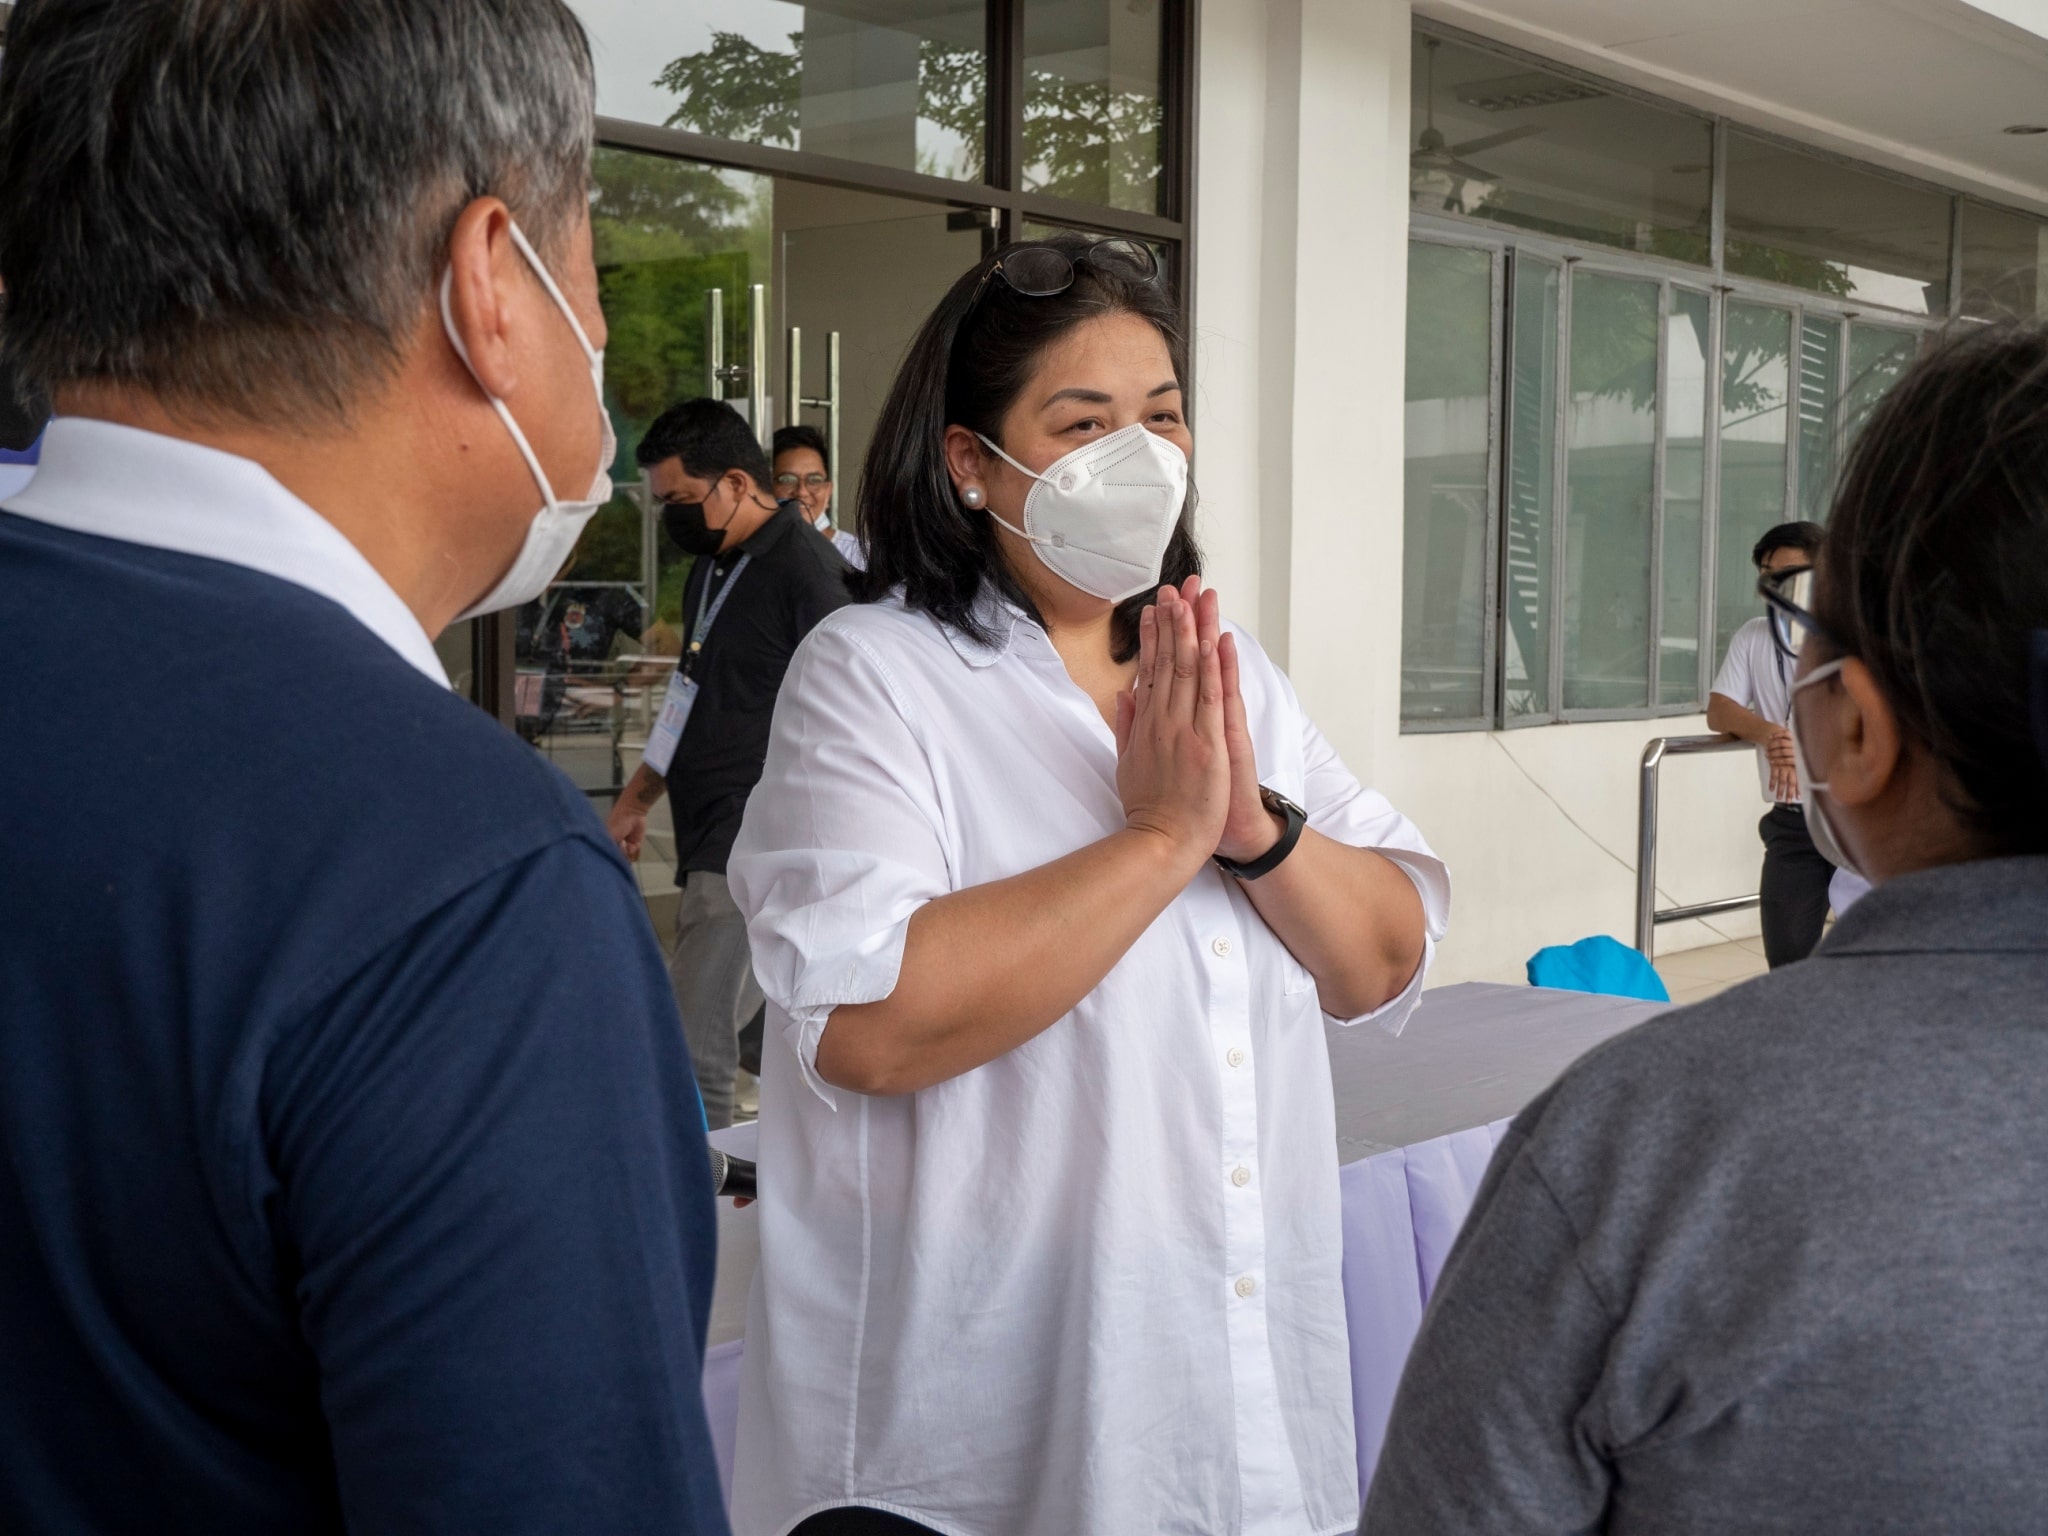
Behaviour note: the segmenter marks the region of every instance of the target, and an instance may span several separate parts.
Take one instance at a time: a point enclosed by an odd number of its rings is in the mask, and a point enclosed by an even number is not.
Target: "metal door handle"
[[[827,473],[835,488],[835,502],[840,479],[840,450],[842,402],[841,387],[841,333],[835,330],[826,333],[826,392],[817,398],[802,395],[802,328],[791,326],[787,332],[787,382],[791,424],[795,423],[800,411],[805,408],[822,409],[827,415]]]

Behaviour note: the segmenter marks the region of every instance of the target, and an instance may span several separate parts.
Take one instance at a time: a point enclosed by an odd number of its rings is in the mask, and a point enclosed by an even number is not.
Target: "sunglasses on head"
[[[1160,270],[1152,249],[1142,241],[1128,238],[1107,238],[1094,242],[1075,258],[1050,245],[1024,245],[1006,252],[984,273],[970,301],[970,311],[977,306],[992,279],[999,277],[1015,292],[1026,297],[1049,297],[1064,291],[1073,285],[1079,265],[1085,264],[1110,275],[1143,282],[1156,281]]]

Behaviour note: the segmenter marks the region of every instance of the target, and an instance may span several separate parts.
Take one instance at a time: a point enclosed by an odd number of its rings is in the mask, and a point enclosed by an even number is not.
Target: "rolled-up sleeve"
[[[1399,1035],[1418,1002],[1437,946],[1447,930],[1450,902],[1450,883],[1446,865],[1431,849],[1416,826],[1377,792],[1362,786],[1318,728],[1302,714],[1305,809],[1309,827],[1339,843],[1380,853],[1408,876],[1420,896],[1424,917],[1424,950],[1412,977],[1401,993],[1372,1010],[1350,1018],[1330,1017],[1341,1026],[1373,1021],[1391,1035]]]
[[[816,1073],[818,1045],[833,1009],[887,998],[896,986],[911,916],[921,905],[953,889],[937,790],[928,756],[912,727],[901,690],[874,649],[829,618],[808,636],[793,660],[776,705],[762,778],[752,795],[727,869],[732,893],[747,922],[755,971],[764,994],[785,1017],[783,1033],[813,1091],[836,1109],[835,1095]]]

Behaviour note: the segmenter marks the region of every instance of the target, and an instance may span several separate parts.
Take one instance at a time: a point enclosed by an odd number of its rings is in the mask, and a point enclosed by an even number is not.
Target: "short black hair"
[[[1088,259],[1096,237],[1065,233],[998,249],[961,275],[920,328],[902,364],[875,428],[859,483],[856,520],[864,535],[867,567],[849,574],[849,586],[859,601],[880,601],[901,586],[907,605],[980,640],[991,639],[973,612],[984,582],[1042,624],[1042,619],[1002,559],[991,518],[967,513],[956,497],[943,449],[946,427],[956,424],[1000,442],[1003,417],[1022,392],[1044,352],[1080,324],[1115,313],[1134,314],[1156,327],[1166,345],[1176,381],[1187,379],[1187,345],[1178,309],[1160,284],[1123,266]],[[989,274],[997,261],[1026,245],[1058,249],[1076,263],[1072,286],[1051,296],[1025,296]],[[1192,525],[1196,496],[1192,481],[1163,559],[1160,584],[1178,584],[1202,569]],[[1127,660],[1137,652],[1139,615],[1155,598],[1156,588],[1119,603],[1112,619],[1116,659]]]
[[[473,198],[501,196],[542,252],[560,251],[586,206],[594,125],[591,59],[583,28],[561,0],[19,0],[8,21],[0,79],[0,209],[0,283],[7,297],[0,346],[33,388],[96,382],[151,394],[171,408],[271,425],[346,421],[364,392],[389,381],[429,312],[455,218]]]
[[[1822,548],[1827,530],[1820,524],[1808,521],[1791,521],[1772,526],[1758,540],[1752,549],[1752,564],[1760,571],[1771,554],[1783,549],[1797,549],[1811,558]]]
[[[773,479],[769,462],[747,421],[727,402],[701,396],[669,407],[652,422],[637,447],[635,457],[643,469],[673,458],[694,478],[712,481],[735,469],[745,472],[765,494]]]
[[[1849,455],[1818,566],[1816,612],[1830,642],[1866,665],[1908,735],[1942,766],[1953,809],[2002,854],[2048,854],[2048,765],[2033,743],[2031,669],[2035,633],[2048,628],[2048,326],[2031,322],[1977,327],[1953,336],[1913,366],[1877,406]]]
[[[772,457],[778,457],[785,452],[800,449],[808,449],[814,452],[830,467],[826,441],[822,433],[808,424],[792,424],[778,429],[772,437]]]

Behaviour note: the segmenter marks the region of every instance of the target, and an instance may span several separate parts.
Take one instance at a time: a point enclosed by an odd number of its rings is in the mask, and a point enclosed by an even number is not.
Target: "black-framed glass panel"
[[[1494,252],[1418,241],[1409,245],[1404,442],[1404,507],[1402,717],[1408,724],[1480,720],[1487,710],[1484,685],[1493,408]]]
[[[1825,522],[1831,501],[1837,470],[1841,393],[1842,321],[1807,311],[1801,318],[1797,371],[1798,517],[1806,521]]]
[[[1952,201],[1947,195],[1801,152],[1731,129],[1727,135],[1724,271],[1924,315],[1943,315],[1947,309]]]
[[[860,4],[807,5],[778,0],[684,0],[664,5],[637,0],[570,0],[593,38],[600,114],[728,139],[965,181],[980,181],[985,172],[988,86],[987,18],[984,0],[860,0]]]
[[[1023,190],[1151,214],[1165,212],[1163,76],[1165,5],[1152,0],[1019,0],[1023,7]]]
[[[834,434],[843,528],[873,428],[909,341],[944,291],[980,254],[981,233],[938,204],[743,172],[606,146],[593,163],[592,226],[600,296],[609,324],[605,393],[621,448],[611,471],[619,492],[588,524],[570,563],[540,598],[514,615],[514,720],[520,732],[596,800],[611,796],[636,766],[681,644],[683,593],[692,562],[664,533],[635,452],[654,417],[673,403],[706,395],[727,400],[762,436],[795,418]],[[664,808],[656,808],[638,873],[646,890],[673,885],[673,843]],[[801,333],[796,381],[789,378],[791,331]]]
[[[1575,240],[1702,264],[1710,259],[1712,125],[1704,118],[1655,106],[1465,44],[1418,32],[1413,37],[1410,127],[1410,190],[1413,209],[1486,219]]]
[[[1560,314],[1562,270],[1558,264],[1515,254],[1511,257],[1506,448],[1502,557],[1501,714],[1506,723],[1553,714],[1551,640],[1554,582],[1554,528]]]
[[[1987,320],[2048,317],[2048,221],[1967,201],[1960,204],[1961,284],[1961,312],[1968,317]]]
[[[1583,269],[1574,270],[1571,294],[1563,606],[1562,705],[1573,712],[1639,709],[1649,705],[1650,601],[1657,426],[1660,292],[1658,284]]]
[[[1918,354],[1922,339],[1918,332],[1859,322],[1851,323],[1848,353],[1848,382],[1841,409],[1844,452],[1860,432],[1874,406],[1899,381]]]
[[[1786,519],[1790,444],[1788,416],[1793,377],[1793,313],[1788,309],[1730,299],[1725,303],[1721,366],[1714,665],[1718,666],[1737,628],[1758,612],[1751,552],[1761,534]]]
[[[1712,372],[1711,304],[1708,293],[1674,287],[1665,319],[1664,380],[1665,432],[1662,505],[1657,703],[1664,707],[1698,704],[1700,696],[1700,643],[1707,428]]]

